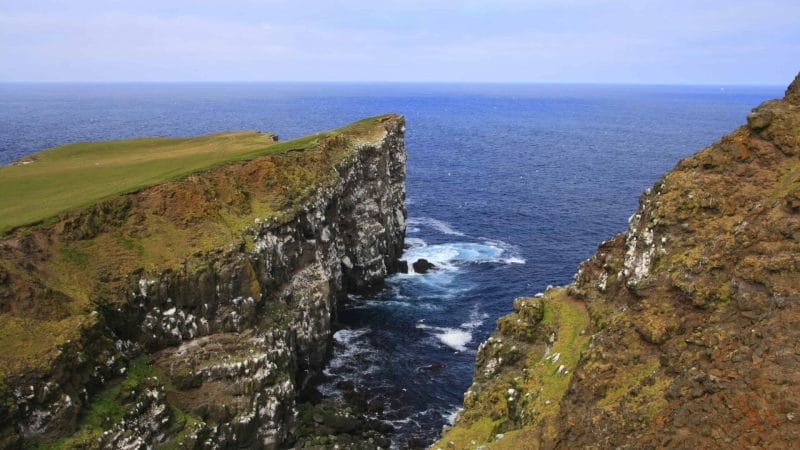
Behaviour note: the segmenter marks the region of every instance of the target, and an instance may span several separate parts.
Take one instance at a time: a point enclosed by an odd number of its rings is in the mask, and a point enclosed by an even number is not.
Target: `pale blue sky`
[[[787,84],[800,69],[800,1],[796,0],[538,0],[451,1],[435,0],[362,1],[191,0],[0,0],[0,81],[442,81],[720,84]]]

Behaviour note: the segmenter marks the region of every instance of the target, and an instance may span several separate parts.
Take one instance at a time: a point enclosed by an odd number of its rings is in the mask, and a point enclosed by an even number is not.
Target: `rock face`
[[[431,270],[435,269],[437,267],[426,259],[422,258],[415,261],[412,265],[414,272],[422,274],[426,273]]]
[[[596,254],[580,265],[573,283],[564,288],[551,289],[537,298],[515,300],[515,312],[499,320],[497,330],[479,350],[473,385],[465,395],[464,409],[454,425],[433,448],[611,448],[791,448],[800,438],[800,263],[800,217],[798,211],[800,183],[800,75],[781,99],[764,102],[747,117],[747,123],[711,146],[683,160],[641,197],[639,209],[630,219],[628,230],[600,244]]]
[[[40,441],[108,448],[138,448],[163,444],[193,448],[273,448],[291,441],[296,419],[295,399],[300,389],[325,363],[338,302],[347,293],[379,289],[385,276],[396,271],[405,232],[405,180],[404,119],[390,114],[364,122],[321,140],[310,150],[260,157],[150,188],[59,218],[54,225],[19,231],[2,242],[0,309],[12,321],[30,319],[24,315],[46,314],[24,303],[69,302],[71,293],[48,288],[49,272],[64,262],[65,248],[94,252],[93,244],[126,229],[150,242],[175,222],[181,230],[200,230],[214,219],[224,224],[250,222],[234,230],[223,246],[197,251],[171,265],[150,264],[124,274],[112,267],[96,268],[98,258],[76,259],[85,277],[97,276],[89,295],[92,306],[51,353],[37,354],[37,364],[22,361],[0,381],[0,448]],[[306,176],[314,182],[287,196],[286,208],[259,216],[255,199],[291,185],[292,177]],[[202,191],[185,212],[176,213],[182,196],[189,196],[197,187]],[[272,178],[285,176],[288,181],[271,186]]]

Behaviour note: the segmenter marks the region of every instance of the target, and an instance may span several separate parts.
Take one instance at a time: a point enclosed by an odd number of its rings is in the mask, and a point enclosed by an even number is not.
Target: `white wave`
[[[391,300],[369,300],[358,306],[351,308],[354,309],[379,308],[404,308],[426,310],[432,311],[441,309],[439,306],[429,303],[410,302]]]
[[[477,306],[470,311],[469,320],[461,324],[458,328],[430,326],[425,324],[423,319],[418,322],[416,326],[419,329],[430,330],[433,334],[440,342],[457,351],[463,352],[468,350],[467,345],[473,340],[472,331],[477,328],[480,327],[489,316],[488,314],[480,312]]]
[[[505,250],[497,246],[479,243],[463,242],[450,243],[427,245],[414,245],[404,251],[403,258],[411,264],[419,259],[425,259],[442,269],[453,269],[455,265],[467,263],[508,263],[508,259],[504,257]]]
[[[414,237],[408,237],[403,241],[410,247],[408,248],[424,247],[427,245],[425,241],[423,239]]]
[[[336,342],[345,346],[352,343],[356,340],[360,338],[371,331],[367,326],[367,328],[355,329],[343,329],[339,330],[333,334],[333,337]]]
[[[445,328],[442,333],[437,334],[437,336],[442,343],[458,351],[462,352],[467,350],[466,344],[468,344],[472,339],[472,335],[470,332],[459,329]]]
[[[419,218],[412,218],[408,219],[407,224],[413,227],[427,226],[436,230],[443,234],[459,236],[466,236],[463,232],[457,230],[447,223],[440,220],[428,217],[421,217]]]
[[[395,300],[369,300],[364,302],[365,306],[376,307],[397,307],[410,308],[416,306],[410,302]]]
[[[440,270],[436,270],[423,274],[414,273],[412,268],[411,273],[405,274],[401,273],[392,275],[388,282],[393,283],[397,283],[412,282],[425,288],[425,293],[418,296],[417,300],[424,298],[430,300],[434,299],[453,298],[464,293],[475,287],[470,282],[459,281],[457,276],[456,267],[447,267],[439,266]]]
[[[508,243],[504,241],[495,239],[481,238],[484,244],[495,247],[500,248],[506,256],[503,258],[503,262],[507,264],[525,264],[526,260],[519,256],[520,250],[517,246]]]
[[[481,313],[476,306],[470,313],[469,321],[465,322],[460,325],[461,328],[470,329],[474,329],[480,327],[489,316],[487,313]]]
[[[462,410],[463,412],[463,408],[458,406],[456,406],[449,410],[442,413],[442,417],[445,418],[450,425],[453,425],[458,416],[458,415]]]
[[[406,234],[413,234],[418,233],[420,232],[420,228],[412,226],[408,226],[406,229]]]
[[[343,329],[335,332],[333,336],[335,343],[333,355],[324,371],[327,376],[334,376],[339,371],[347,370],[358,365],[363,366],[359,370],[362,374],[375,372],[378,369],[376,351],[370,344],[365,336],[372,331],[369,327],[358,329]]]
[[[472,332],[456,328],[429,326],[419,322],[416,327],[419,329],[423,329],[432,330],[437,339],[442,343],[455,350],[461,352],[467,351],[467,344],[472,341]]]
[[[419,422],[411,417],[405,417],[407,418],[399,419],[387,420],[383,420],[383,422],[391,425],[395,427],[400,427],[403,425],[414,424],[418,428],[422,428]],[[394,446],[391,448],[399,448]]]

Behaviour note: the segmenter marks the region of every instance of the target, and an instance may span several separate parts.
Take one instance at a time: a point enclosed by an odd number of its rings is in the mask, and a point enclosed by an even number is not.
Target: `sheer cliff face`
[[[465,395],[465,410],[434,448],[472,448],[484,444],[492,448],[602,448],[617,447],[642,448],[678,447],[693,448],[792,447],[800,437],[800,239],[800,75],[787,91],[784,99],[764,102],[747,117],[747,124],[679,164],[643,195],[626,231],[600,244],[597,253],[579,267],[572,285],[549,290],[542,297],[517,299],[514,312],[498,321],[498,329],[479,351],[474,384]]]
[[[14,234],[3,242],[3,314],[14,315],[13,320],[43,319],[63,323],[42,305],[56,297],[69,304],[71,293],[51,287],[67,276],[97,277],[86,285],[91,305],[53,350],[36,353],[34,362],[17,360],[13,371],[4,372],[0,446],[16,446],[21,440],[61,439],[59,443],[138,449],[140,445],[183,443],[188,449],[235,445],[254,448],[278,445],[289,438],[296,417],[294,400],[306,379],[321,368],[330,344],[331,324],[338,302],[347,293],[379,288],[384,277],[393,271],[402,250],[405,230],[405,150],[403,144],[404,119],[389,115],[330,134],[311,149],[236,163],[109,201],[60,218],[55,225]],[[65,249],[80,249],[94,257],[63,270]],[[97,251],[108,240],[123,232],[123,247],[133,247],[132,253]],[[192,251],[222,233],[223,245]],[[171,249],[164,256],[147,246],[154,241]],[[129,246],[124,239],[145,237]]]

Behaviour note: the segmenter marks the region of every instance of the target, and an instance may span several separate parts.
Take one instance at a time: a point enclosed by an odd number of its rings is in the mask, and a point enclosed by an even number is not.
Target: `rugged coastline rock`
[[[412,265],[413,270],[417,273],[424,274],[436,268],[434,264],[423,258],[416,260]]]
[[[0,449],[41,442],[86,448],[140,448],[161,445],[184,448],[274,448],[292,442],[299,422],[296,395],[325,362],[338,303],[348,293],[367,292],[382,287],[383,278],[396,270],[405,232],[405,181],[404,119],[388,114],[321,135],[305,147],[230,164],[120,196],[62,215],[50,222],[18,229],[0,240],[0,316],[3,334],[20,342],[20,347],[5,349],[0,382]]]
[[[574,448],[792,448],[800,438],[800,243],[800,158],[800,75],[780,100],[767,101],[753,110],[743,125],[706,149],[683,160],[642,196],[639,208],[630,219],[628,230],[602,243],[595,254],[580,265],[571,285],[514,301],[515,312],[498,320],[497,329],[479,349],[473,384],[464,396],[464,410],[433,448],[494,448],[503,449]]]

